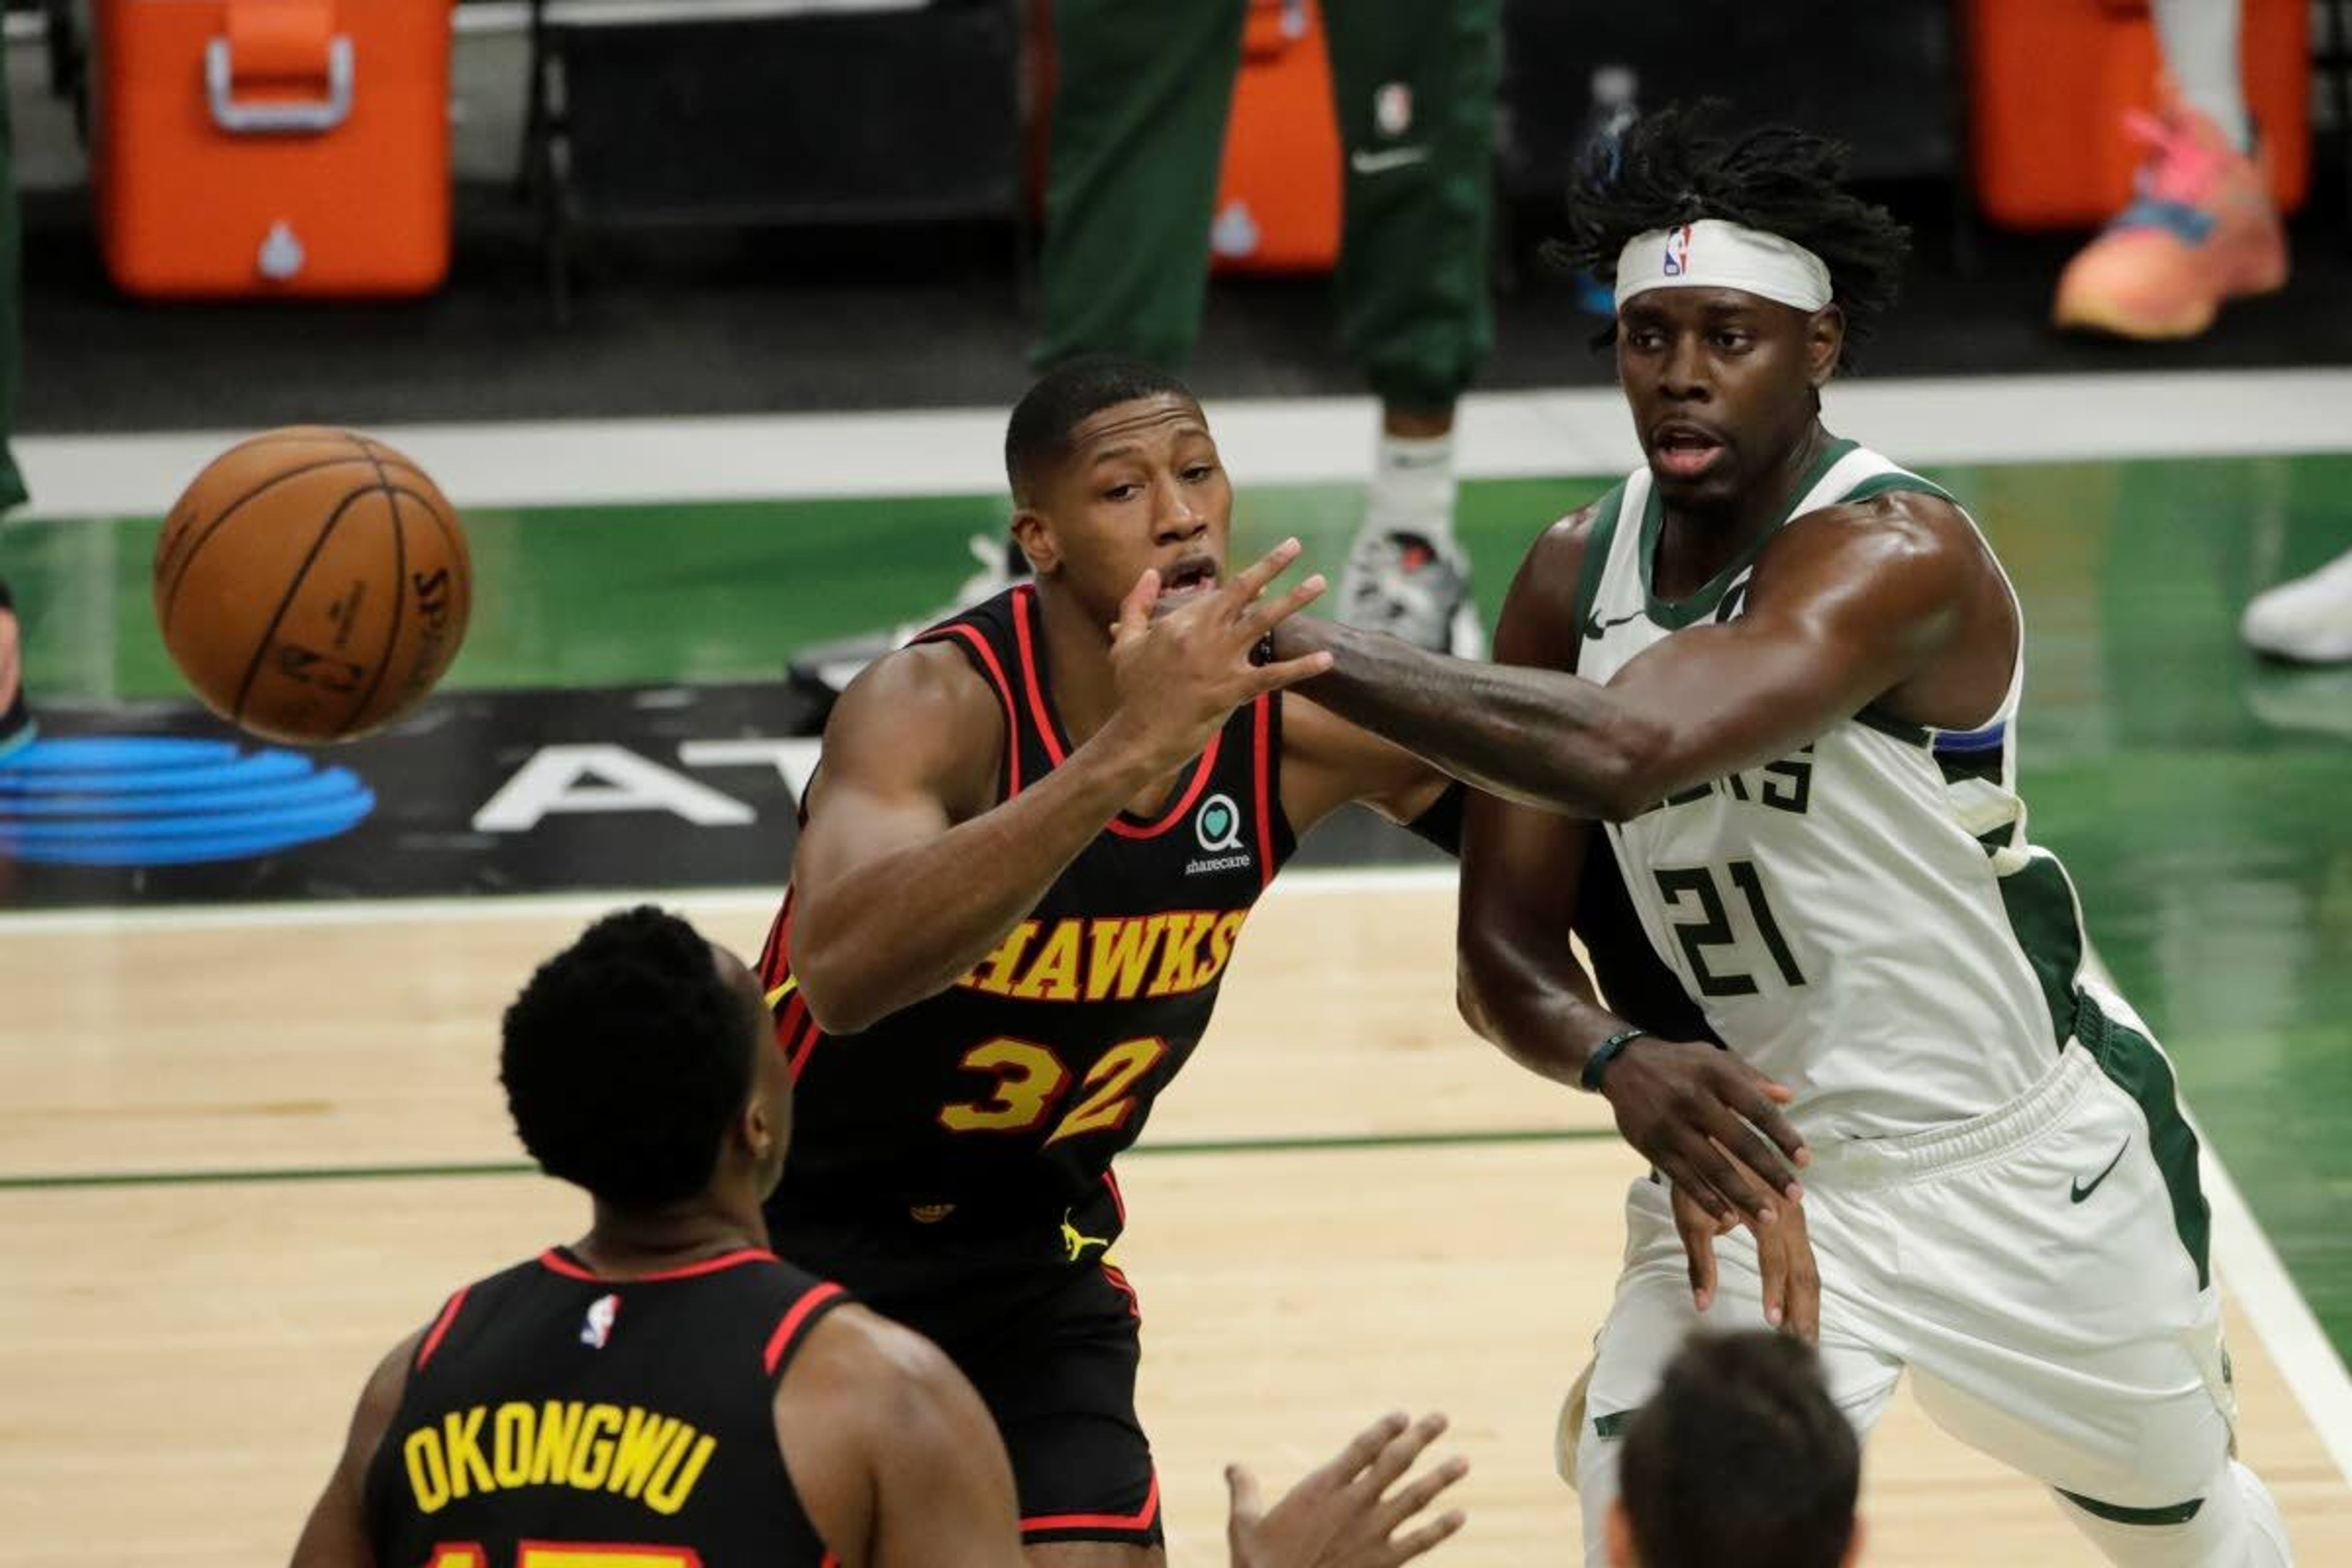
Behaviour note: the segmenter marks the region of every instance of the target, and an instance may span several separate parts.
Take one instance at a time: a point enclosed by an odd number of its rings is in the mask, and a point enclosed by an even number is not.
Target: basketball
[[[457,517],[435,482],[399,451],[362,435],[327,427],[289,427],[257,435],[225,452],[198,474],[172,508],[158,542],[152,568],[152,597],[163,642],[183,676],[209,710],[255,735],[296,744],[342,742],[379,729],[414,710],[444,674],[462,644],[471,603],[469,555]]]

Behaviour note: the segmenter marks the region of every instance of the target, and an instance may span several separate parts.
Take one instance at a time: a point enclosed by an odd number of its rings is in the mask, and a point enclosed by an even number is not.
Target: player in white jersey
[[[1568,258],[1617,280],[1616,365],[1648,463],[1534,544],[1503,608],[1493,667],[1446,659],[1349,628],[1294,619],[1275,640],[1277,658],[1329,648],[1337,667],[1307,688],[1318,700],[1486,790],[1467,821],[1460,936],[1465,1016],[1525,1066],[1608,1097],[1622,1132],[1655,1167],[1629,1194],[1627,1262],[1590,1373],[1563,1418],[1561,1459],[1583,1495],[1588,1562],[1600,1562],[1622,1431],[1693,1329],[1773,1320],[1818,1338],[1834,1397],[1865,1433],[1907,1369],[1927,1412],[1956,1436],[2042,1480],[2110,1561],[2129,1564],[2267,1565],[2288,1561],[2275,1504],[2233,1454],[2233,1407],[2191,1132],[2178,1111],[2172,1069],[2130,1008],[2088,978],[2075,895],[2058,862],[2027,844],[2011,763],[2023,637],[2016,596],[1972,521],[1945,492],[1824,429],[1819,402],[1847,340],[1889,300],[1907,237],[1885,212],[1842,191],[1843,150],[1785,128],[1727,137],[1706,115],[1672,111],[1633,130],[1614,170],[1590,172],[1577,194]],[[1564,939],[1598,823],[1603,826],[1643,934],[1705,1015],[1706,1040],[1652,1034],[1599,1000]]]

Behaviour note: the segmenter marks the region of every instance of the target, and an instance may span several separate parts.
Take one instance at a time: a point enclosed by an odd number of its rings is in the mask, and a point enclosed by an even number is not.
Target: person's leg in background
[[[2284,234],[2246,103],[2241,67],[2242,0],[2151,0],[2169,87],[2160,117],[2134,117],[2129,130],[2148,145],[2135,198],[2067,268],[2059,283],[2053,314],[2057,325],[2147,340],[2192,337],[2206,330],[2225,300],[2283,288],[2289,270]]]
[[[1086,353],[1118,353],[1178,372],[1190,357],[1201,326],[1210,261],[1210,237],[1224,136],[1241,52],[1246,0],[1050,0],[1055,61],[1043,249],[1040,267],[1043,323],[1030,357],[1039,371]],[[867,664],[931,622],[999,592],[1028,566],[1003,529],[970,541],[979,568],[936,614],[902,626],[801,650],[788,667],[795,684],[826,702]]]
[[[1223,142],[1241,54],[1245,0],[1186,0],[1181,4],[1138,4],[1133,0],[1052,0],[1055,77],[1040,281],[1044,321],[1032,362],[1040,372],[1080,353],[1116,352],[1181,374],[1199,335],[1210,262],[1210,234]]]
[[[1468,593],[1468,561],[1454,540],[1454,405],[1493,344],[1489,263],[1501,0],[1452,0],[1442,5],[1402,0],[1327,0],[1325,14],[1346,170],[1345,233],[1336,284],[1340,341],[1382,402],[1382,426],[1367,509],[1339,586],[1339,618],[1465,656],[1484,653],[1484,637]]]

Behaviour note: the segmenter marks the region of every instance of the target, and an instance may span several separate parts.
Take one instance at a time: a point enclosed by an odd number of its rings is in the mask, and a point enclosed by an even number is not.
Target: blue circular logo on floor
[[[320,765],[296,752],[272,749],[247,752],[232,742],[182,737],[45,737],[0,760],[0,856],[36,863],[99,866],[173,866],[257,857],[340,835],[363,821],[376,804],[373,791],[348,768]]]

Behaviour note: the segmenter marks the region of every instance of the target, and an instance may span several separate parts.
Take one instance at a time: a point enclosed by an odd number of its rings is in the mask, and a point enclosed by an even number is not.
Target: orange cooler
[[[2160,54],[2147,0],[1970,0],[1969,15],[1972,159],[1978,200],[1995,222],[2023,227],[2095,226],[2126,205],[2142,150],[2123,130],[2125,110],[2156,107]],[[2310,165],[2308,0],[2243,0],[2240,60],[2249,107],[2270,156],[2274,195],[2283,210],[2298,206],[2306,194]]]
[[[1212,245],[1214,268],[1219,272],[1311,272],[1330,270],[1337,259],[1342,234],[1342,156],[1322,21],[1315,0],[1251,0],[1223,153]],[[1155,4],[1189,4],[1202,0],[1150,0]]]
[[[110,276],[125,292],[152,297],[394,296],[429,292],[445,279],[450,251],[451,191],[448,113],[451,0],[98,0],[94,177],[102,253]]]

